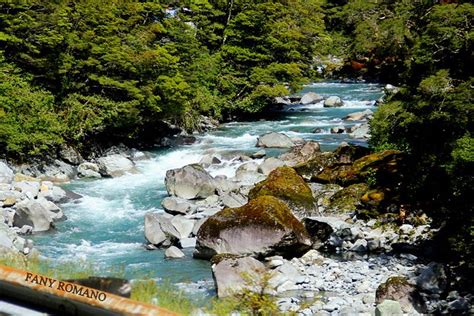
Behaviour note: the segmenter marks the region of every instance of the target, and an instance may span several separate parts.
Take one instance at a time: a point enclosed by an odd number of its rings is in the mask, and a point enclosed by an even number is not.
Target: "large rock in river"
[[[50,212],[50,210],[44,205],[36,200],[25,200],[16,204],[17,209],[16,210],[13,221],[14,226],[21,228],[25,225],[33,226],[33,231],[35,232],[48,231],[52,226],[53,220],[56,214]]]
[[[192,164],[181,168],[169,170],[166,173],[165,183],[168,194],[186,199],[190,199],[205,198],[214,194],[216,190],[215,182],[212,176],[199,164]]]
[[[344,105],[344,104],[340,97],[336,96],[332,96],[327,99],[326,99],[324,103],[324,107],[340,107]]]
[[[270,195],[278,198],[286,202],[291,209],[296,212],[311,213],[314,208],[315,201],[311,189],[301,176],[299,176],[293,168],[285,166],[273,170],[268,176],[267,179],[256,184],[249,194],[249,198],[252,199],[262,196]]]
[[[217,254],[230,253],[228,254],[265,256],[279,254],[288,257],[299,255],[311,246],[311,239],[302,223],[294,216],[286,204],[277,198],[270,196],[260,196],[241,207],[225,209],[210,217],[203,223],[198,232],[196,250],[194,256],[198,258],[210,259]]]
[[[305,105],[317,103],[323,100],[323,97],[320,95],[314,92],[308,92],[303,95],[300,101],[301,104]]]
[[[7,166],[4,162],[0,161],[0,183],[10,183],[13,181],[14,175],[13,171]]]
[[[114,154],[99,158],[97,161],[99,166],[99,170],[102,175],[107,176],[114,177],[118,177],[124,175],[125,173],[133,171],[135,167],[134,163],[129,159],[119,154]]]
[[[294,146],[295,145],[291,138],[284,134],[283,133],[269,132],[258,137],[257,143],[256,145],[257,147],[274,148],[290,148]]]

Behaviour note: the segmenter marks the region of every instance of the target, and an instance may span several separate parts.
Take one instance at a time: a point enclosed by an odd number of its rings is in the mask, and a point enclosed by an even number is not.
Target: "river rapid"
[[[137,163],[139,173],[120,177],[95,180],[76,180],[64,187],[83,196],[80,200],[61,205],[68,219],[57,224],[55,231],[34,237],[35,246],[42,255],[57,262],[66,261],[81,261],[90,262],[104,274],[123,269],[125,278],[139,278],[148,277],[168,280],[173,283],[193,285],[206,291],[213,286],[211,271],[209,262],[193,259],[191,249],[184,249],[186,257],[182,259],[169,260],[164,258],[164,250],[147,251],[144,247],[144,214],[151,211],[162,212],[161,201],[167,194],[164,184],[165,175],[167,170],[198,162],[206,153],[215,153],[223,158],[221,163],[210,169],[213,176],[220,175],[233,176],[241,162],[232,158],[238,154],[250,154],[259,150],[255,146],[258,136],[269,131],[283,132],[292,137],[299,137],[320,142],[322,150],[332,150],[344,141],[363,145],[364,141],[351,139],[348,134],[330,134],[330,128],[341,125],[348,127],[359,122],[345,122],[342,118],[350,113],[367,109],[375,110],[375,101],[383,95],[381,86],[374,84],[315,83],[305,87],[301,93],[313,91],[325,97],[335,95],[341,97],[345,104],[339,108],[324,108],[322,102],[306,106],[298,105],[288,106],[270,120],[263,120],[251,122],[233,122],[224,124],[218,129],[202,135],[196,135],[198,140],[195,144],[151,151],[151,159]],[[282,151],[276,150],[267,150],[267,155],[277,155]]]

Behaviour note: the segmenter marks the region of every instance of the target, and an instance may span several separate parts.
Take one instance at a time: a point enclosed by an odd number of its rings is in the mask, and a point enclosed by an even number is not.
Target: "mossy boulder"
[[[330,199],[330,203],[328,209],[329,211],[338,212],[344,212],[353,211],[357,209],[361,204],[361,198],[368,189],[368,185],[364,183],[357,183],[359,184],[354,184],[342,189],[334,194]]]
[[[249,193],[249,198],[253,199],[260,196],[264,196],[268,195],[276,197],[286,202],[293,211],[297,213],[310,213],[314,210],[315,201],[311,189],[301,176],[299,176],[293,168],[285,166],[273,170],[268,176],[267,179],[256,184],[254,188]]]
[[[394,150],[386,150],[384,151],[370,154],[358,159],[352,164],[346,164],[338,163],[327,166],[318,174],[314,177],[316,181],[324,183],[338,183],[342,185],[348,185],[359,182],[374,181],[380,184],[391,184],[397,181],[398,175],[402,164],[403,156],[404,156],[402,152]]]
[[[391,300],[399,302],[403,312],[411,314],[415,311],[423,313],[426,312],[424,305],[422,303],[421,297],[418,293],[416,286],[409,283],[407,278],[400,276],[393,276],[389,278],[384,283],[380,284],[376,291],[376,304],[380,304],[385,300]]]
[[[273,196],[259,196],[240,208],[227,208],[208,218],[202,225],[197,234],[196,251],[193,255],[198,258],[210,259],[217,254],[250,255],[261,257],[277,254],[290,258],[304,253],[311,245],[311,239],[303,224],[294,216],[286,203]]]
[[[335,157],[334,153],[330,152],[321,152],[317,154],[311,159],[306,162],[295,165],[294,168],[297,173],[306,180],[313,181],[319,173],[327,167],[337,162],[337,158]]]

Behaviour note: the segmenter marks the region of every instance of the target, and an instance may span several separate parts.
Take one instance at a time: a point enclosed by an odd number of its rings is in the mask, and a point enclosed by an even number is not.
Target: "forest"
[[[161,121],[165,121],[189,131],[197,129],[200,114],[225,121],[262,112],[272,107],[274,98],[298,92],[305,83],[326,79],[361,79],[400,86],[400,91],[379,107],[371,124],[371,149],[400,149],[410,157],[401,192],[405,202],[430,211],[432,215],[444,221],[446,232],[439,240],[442,249],[472,269],[474,227],[472,213],[474,145],[473,130],[473,78],[474,6],[470,1],[340,0],[186,0],[164,1],[112,0],[51,1],[43,0],[4,1],[0,2],[0,157],[17,161],[54,154],[63,143],[79,150],[102,140],[133,143],[156,131]],[[334,57],[343,61],[341,65],[333,64]]]

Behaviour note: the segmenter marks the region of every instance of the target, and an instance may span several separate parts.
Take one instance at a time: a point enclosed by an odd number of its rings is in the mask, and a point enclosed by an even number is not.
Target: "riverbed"
[[[241,162],[232,158],[239,154],[250,154],[259,150],[255,146],[258,136],[269,131],[283,132],[292,137],[299,137],[320,142],[322,150],[332,150],[344,141],[364,145],[365,141],[350,138],[348,134],[330,134],[330,128],[341,125],[348,127],[358,122],[344,122],[343,117],[350,113],[367,109],[375,110],[375,101],[382,96],[382,87],[376,84],[315,83],[305,87],[301,93],[313,91],[325,97],[335,95],[341,97],[345,104],[339,108],[324,108],[322,102],[305,106],[299,105],[286,106],[284,110],[272,116],[272,120],[264,120],[249,122],[235,122],[224,124],[218,129],[208,133],[196,136],[198,140],[195,144],[165,149],[158,149],[150,153],[151,159],[137,163],[139,173],[126,175],[121,177],[95,180],[76,180],[64,187],[83,196],[80,200],[61,205],[68,219],[56,224],[56,228],[53,232],[33,237],[36,247],[43,256],[59,261],[79,261],[92,262],[93,266],[105,274],[123,269],[125,278],[141,278],[146,277],[166,279],[174,283],[196,284],[205,291],[213,286],[211,271],[209,262],[193,259],[191,249],[185,249],[186,258],[177,260],[164,259],[164,250],[147,251],[144,247],[145,241],[143,223],[145,213],[163,211],[160,204],[162,199],[167,196],[164,184],[165,174],[167,170],[198,162],[207,153],[217,154],[223,158],[221,163],[211,168],[211,174],[233,176]],[[278,155],[280,150],[268,150],[267,155]]]

